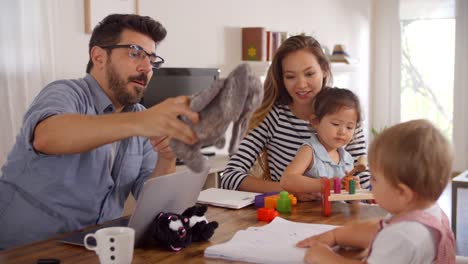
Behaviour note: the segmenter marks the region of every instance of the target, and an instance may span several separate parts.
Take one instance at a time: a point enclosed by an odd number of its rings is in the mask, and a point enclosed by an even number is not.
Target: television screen
[[[216,68],[162,68],[158,69],[153,69],[153,76],[149,82],[141,103],[147,108],[159,103],[170,97],[175,97],[181,95],[191,95],[201,90],[209,88],[214,80],[218,79],[219,77],[220,70]]]

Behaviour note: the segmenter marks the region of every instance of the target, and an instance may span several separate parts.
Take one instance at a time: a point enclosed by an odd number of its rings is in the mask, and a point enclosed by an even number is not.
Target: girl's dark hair
[[[313,105],[315,117],[320,120],[326,115],[335,113],[344,107],[349,108],[355,109],[357,116],[357,124],[359,124],[361,120],[361,109],[359,99],[353,92],[347,89],[325,87],[315,96]]]
[[[164,39],[167,33],[165,28],[158,22],[148,16],[142,16],[131,14],[111,14],[103,19],[94,29],[89,42],[89,56],[91,52],[91,49],[95,46],[108,46],[117,44],[120,40],[122,31],[126,29],[140,33],[149,37],[157,44]],[[90,72],[93,66],[93,63],[90,57],[86,70],[86,74]]]

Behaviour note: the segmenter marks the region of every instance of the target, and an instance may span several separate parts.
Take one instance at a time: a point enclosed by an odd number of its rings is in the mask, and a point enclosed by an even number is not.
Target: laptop
[[[234,209],[239,209],[254,203],[255,199],[255,196],[260,193],[231,190],[214,188],[210,188],[205,190],[201,191],[198,197],[198,203]]]
[[[135,229],[135,246],[140,246],[146,240],[145,233],[150,225],[159,212],[170,212],[180,214],[186,209],[192,206],[197,202],[197,198],[205,182],[210,168],[206,168],[203,172],[197,173],[187,170],[153,178],[146,181],[143,186],[139,199],[136,202],[135,208],[129,220],[122,218],[110,221],[98,227],[79,232],[59,239],[58,242],[82,246],[84,246],[83,240],[86,234],[95,232],[99,229],[112,226],[127,226]],[[90,245],[95,244],[95,241],[89,240]]]

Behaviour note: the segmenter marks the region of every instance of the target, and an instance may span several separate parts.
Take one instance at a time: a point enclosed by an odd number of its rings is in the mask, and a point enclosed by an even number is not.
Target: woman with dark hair
[[[223,174],[221,181],[221,188],[258,192],[281,191],[280,179],[285,169],[293,159],[304,140],[309,139],[314,132],[310,128],[308,120],[313,113],[312,102],[323,87],[331,85],[332,79],[331,66],[318,41],[309,36],[297,35],[289,38],[283,42],[274,56],[264,84],[264,98],[261,105],[254,114],[249,125],[249,131],[240,144],[237,152],[231,158]],[[353,157],[356,162],[359,157],[366,155],[366,144],[362,127],[358,125],[352,140],[345,148]],[[361,185],[364,189],[369,186],[369,172],[359,174]],[[316,195],[298,194],[301,200],[306,200]],[[253,165],[257,162],[257,166]]]

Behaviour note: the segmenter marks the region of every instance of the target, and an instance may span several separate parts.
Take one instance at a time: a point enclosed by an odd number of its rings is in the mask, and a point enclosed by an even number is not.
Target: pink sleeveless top
[[[438,233],[439,240],[437,249],[435,263],[446,264],[455,264],[455,243],[454,236],[451,230],[446,214],[441,210],[442,217],[441,221],[431,214],[421,210],[416,210],[397,218],[393,218],[386,224],[393,224],[404,221],[411,221],[420,223],[434,230]],[[380,227],[378,233],[383,229],[384,225],[383,220],[380,220]],[[372,245],[374,241],[372,241],[369,251],[369,257],[372,251]]]

